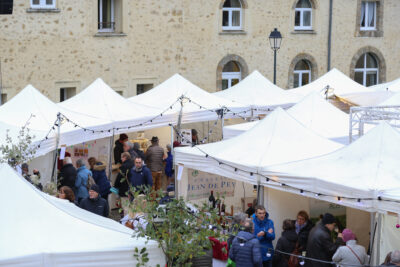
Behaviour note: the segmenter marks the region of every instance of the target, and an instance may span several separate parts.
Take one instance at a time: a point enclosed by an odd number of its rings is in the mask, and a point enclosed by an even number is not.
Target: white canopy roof
[[[395,203],[383,200],[394,200],[400,201],[400,170],[399,168],[400,160],[398,156],[400,153],[400,134],[386,123],[382,123],[363,136],[353,143],[341,149],[325,155],[306,160],[273,166],[263,167],[262,174],[270,177],[274,177],[280,182],[299,189],[314,192],[308,195],[314,197],[316,193],[320,193],[326,199],[332,201],[337,196],[342,196],[341,201],[343,205],[353,206],[357,208],[373,211],[388,211],[400,213],[400,202]],[[370,198],[374,200],[368,200],[356,201],[360,198]],[[343,197],[354,198],[352,201]],[[377,200],[379,196],[383,199],[382,201]]]
[[[10,167],[5,164],[0,164],[0,178],[6,186],[2,187],[0,197],[0,211],[3,215],[0,224],[0,266],[50,266],[110,266],[110,262],[114,266],[133,266],[135,262],[133,251],[135,247],[141,248],[146,247],[149,253],[150,263],[153,267],[157,264],[162,265],[165,261],[162,253],[157,244],[153,240],[146,244],[146,240],[141,238],[137,239],[132,237],[132,230],[112,220],[98,216],[83,210],[64,200],[55,199],[37,190]]]
[[[245,172],[239,171],[242,170],[256,174],[261,167],[291,161],[308,158],[327,153],[342,147],[342,145],[326,139],[314,133],[295,120],[282,109],[278,107],[269,115],[248,131],[236,137],[218,142],[192,147],[176,148],[175,153],[176,163],[192,168],[240,180],[245,180],[252,183],[256,183],[256,178]],[[240,169],[235,172],[235,168]]]
[[[363,86],[358,83],[354,81],[344,74],[335,68],[333,68],[322,76],[321,77],[306,85],[298,88],[292,89],[289,91],[305,96],[312,92],[319,92],[323,95],[329,86],[329,92],[334,95],[341,96],[351,93],[366,92],[371,92],[375,90]]]
[[[394,94],[389,98],[379,104],[379,106],[399,106],[400,104],[400,89],[399,92],[398,92]]]
[[[261,108],[268,109],[276,106],[287,107],[292,105],[300,100],[301,96],[291,92],[282,89],[272,83],[259,72],[255,70],[238,84],[227,89],[214,93],[214,95],[246,105],[250,105],[254,108]]]
[[[373,92],[364,92],[345,94],[340,97],[343,100],[353,105],[362,106],[375,106],[391,98],[395,93],[391,91],[375,91]]]
[[[202,121],[216,120],[218,117],[215,111],[224,107],[225,107],[232,111],[224,117],[228,118],[232,117],[234,113],[239,113],[243,116],[245,116],[245,111],[250,109],[249,107],[242,104],[236,103],[209,93],[203,90],[184,78],[177,73],[159,85],[149,91],[139,95],[129,98],[132,103],[155,107],[165,110],[172,109],[166,114],[174,114],[176,120],[172,121],[175,125],[181,108],[181,102],[178,100],[183,96],[188,99],[183,99],[183,110],[182,123],[186,123]]]
[[[370,88],[375,90],[386,91],[399,92],[400,90],[400,78],[397,79],[386,83],[379,84],[369,87]]]
[[[323,98],[318,92],[313,92],[304,98],[298,103],[286,111],[290,114],[290,115],[309,129],[324,137],[338,142],[346,144],[348,143],[349,128],[349,115],[343,112],[325,100]],[[256,125],[259,121],[252,122],[234,125],[223,127],[224,134],[224,138],[230,138],[250,129]]]

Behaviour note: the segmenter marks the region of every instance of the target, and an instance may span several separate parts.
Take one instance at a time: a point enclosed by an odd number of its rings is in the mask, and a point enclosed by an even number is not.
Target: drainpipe
[[[333,0],[329,0],[329,20],[328,37],[328,45],[327,62],[327,71],[330,71],[331,67],[331,48],[332,30],[332,14],[333,4]]]

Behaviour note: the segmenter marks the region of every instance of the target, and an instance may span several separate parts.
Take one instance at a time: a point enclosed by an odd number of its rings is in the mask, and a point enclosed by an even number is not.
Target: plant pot
[[[199,257],[197,257],[193,258],[191,262],[192,262],[192,267],[212,267],[213,257],[213,253],[212,249],[204,251],[206,254]]]

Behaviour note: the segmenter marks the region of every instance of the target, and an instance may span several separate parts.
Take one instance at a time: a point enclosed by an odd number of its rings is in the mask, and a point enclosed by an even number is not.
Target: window
[[[241,71],[240,67],[238,63],[234,61],[230,61],[224,66],[222,74],[222,90],[224,90],[239,83],[241,79]]]
[[[56,0],[31,0],[31,8],[42,9],[53,9],[55,8]]]
[[[355,75],[354,77],[355,81],[365,86],[370,86],[378,84],[379,71],[379,67],[378,63],[377,58],[374,54],[370,53],[364,53],[358,60],[355,67],[354,72],[355,70]]]
[[[312,6],[309,0],[299,0],[296,5],[295,12],[295,30],[311,30],[312,28]]]
[[[98,28],[99,32],[114,32],[115,30],[114,7],[115,8],[114,4],[114,0],[98,0]]]
[[[303,86],[311,82],[311,65],[308,61],[304,60],[300,60],[295,66],[294,73],[293,87],[298,87]]]
[[[67,87],[63,88],[60,88],[60,102],[62,102],[72,97],[76,94],[76,88],[74,87]]]
[[[361,11],[360,30],[366,31],[375,30],[376,30],[376,2],[363,1],[361,4]]]
[[[136,94],[138,95],[146,92],[153,88],[153,84],[137,84],[136,87]]]
[[[222,29],[225,30],[241,30],[242,28],[242,5],[240,1],[241,0],[226,0],[224,3],[222,11]]]

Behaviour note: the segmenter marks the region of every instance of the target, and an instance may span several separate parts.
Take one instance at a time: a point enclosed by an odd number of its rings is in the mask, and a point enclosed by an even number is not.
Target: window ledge
[[[246,31],[242,30],[224,30],[220,32],[219,31],[219,35],[245,35],[247,34]]]
[[[61,10],[57,8],[29,8],[25,11],[27,11],[27,13],[57,13],[61,12]]]
[[[295,30],[290,33],[292,34],[315,34],[317,33],[313,30]]]
[[[122,33],[108,32],[99,32],[95,34],[94,37],[124,37],[128,35],[126,33]]]

